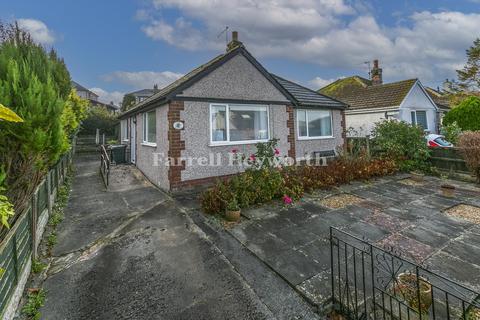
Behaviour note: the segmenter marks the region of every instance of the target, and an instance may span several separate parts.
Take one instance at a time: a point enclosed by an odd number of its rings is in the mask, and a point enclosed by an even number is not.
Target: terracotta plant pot
[[[455,193],[455,187],[451,185],[443,184],[445,185],[441,185],[441,192],[443,196],[448,197],[454,197]]]
[[[226,214],[226,219],[229,221],[238,221],[240,220],[240,216],[241,210],[237,210],[233,211],[227,210],[225,216]]]
[[[416,172],[411,172],[410,175],[411,175],[411,179],[417,182],[423,182],[424,180],[424,174]]]
[[[417,276],[414,274],[406,273],[402,273],[397,276],[397,282],[394,286],[394,293],[399,297],[403,298],[410,307],[418,312],[420,305],[422,314],[428,313],[430,308],[432,304],[432,299],[431,294],[432,286],[426,279],[422,277],[418,280],[418,284],[420,288],[418,292],[417,285]],[[419,302],[418,295],[420,295],[420,304]]]

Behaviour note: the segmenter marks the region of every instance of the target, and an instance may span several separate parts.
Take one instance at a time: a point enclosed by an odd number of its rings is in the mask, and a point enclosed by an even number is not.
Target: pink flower
[[[232,149],[232,153],[237,153],[238,151],[238,149]]]
[[[284,204],[288,204],[286,205],[292,204],[293,200],[292,202],[292,198],[288,197],[290,196],[285,195],[284,194],[283,199]]]
[[[275,155],[279,155],[280,153],[279,149],[277,147],[276,149],[275,147],[274,152]]]
[[[256,156],[253,154],[251,154],[249,158],[251,161],[255,161],[256,160]]]

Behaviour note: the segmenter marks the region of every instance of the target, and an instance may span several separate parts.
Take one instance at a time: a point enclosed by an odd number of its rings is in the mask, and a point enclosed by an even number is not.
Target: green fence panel
[[[48,208],[48,189],[47,182],[45,181],[39,186],[38,190],[37,211],[39,215],[46,209]]]
[[[13,239],[11,237],[9,242],[4,246],[2,251],[0,254],[0,265],[4,270],[3,274],[0,278],[1,289],[0,290],[0,310],[4,310],[5,307],[12,293],[17,282],[16,275],[16,267],[14,258]]]

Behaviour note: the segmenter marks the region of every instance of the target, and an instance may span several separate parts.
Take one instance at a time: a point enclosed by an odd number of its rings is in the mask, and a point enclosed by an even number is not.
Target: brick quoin
[[[346,119],[345,110],[341,110],[341,115],[342,117],[341,121],[342,133],[342,137],[344,142],[343,143],[343,148],[346,149],[347,147],[347,139],[346,135],[347,131],[346,124]]]
[[[184,110],[184,101],[173,101],[169,103],[167,116],[168,118],[168,140],[169,144],[168,155],[171,159],[175,159],[175,162],[181,157],[181,153],[185,148],[185,141],[181,140],[181,130],[173,129],[173,124],[176,122],[183,122],[180,117],[180,112]],[[169,166],[169,170],[168,175],[170,185],[170,189],[174,189],[178,188],[181,184],[181,171],[185,169],[185,162],[183,159],[181,163],[174,163]]]
[[[293,106],[288,106],[287,105],[286,110],[288,114],[287,127],[289,131],[287,138],[288,143],[289,141],[290,148],[288,151],[288,156],[294,159],[296,158],[295,141],[294,119],[294,110]]]

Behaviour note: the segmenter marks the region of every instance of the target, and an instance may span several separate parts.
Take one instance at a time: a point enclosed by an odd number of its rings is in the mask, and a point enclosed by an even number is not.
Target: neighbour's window
[[[297,110],[297,118],[298,134],[299,138],[317,138],[332,137],[332,114],[330,110],[324,110],[315,109],[311,110]]]
[[[412,125],[417,125],[422,127],[423,129],[428,130],[428,125],[426,111],[411,111],[411,119]]]
[[[156,142],[156,114],[155,110],[153,110],[143,114],[143,141],[144,143],[148,143],[155,144]]]
[[[211,134],[211,141],[213,144],[218,143],[234,143],[252,142],[267,141],[269,138],[269,128],[268,109],[266,106],[248,105],[238,105],[216,104],[212,104],[210,110],[211,116],[210,120]]]
[[[128,120],[122,120],[121,124],[122,134],[122,140],[127,141],[129,140]]]

